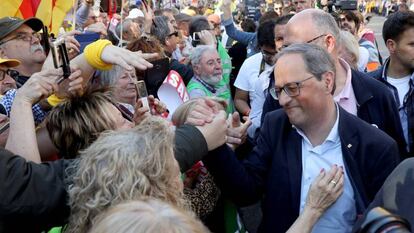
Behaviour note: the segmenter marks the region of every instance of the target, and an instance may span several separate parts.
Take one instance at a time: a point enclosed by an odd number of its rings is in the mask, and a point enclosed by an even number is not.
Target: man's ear
[[[199,67],[196,63],[196,65],[192,65],[193,70],[194,74],[199,75],[200,71],[199,73],[200,69]]]
[[[390,39],[389,38],[386,42],[386,46],[390,54],[394,54],[396,51],[397,44],[394,40]]]
[[[327,51],[331,54],[334,49],[335,49],[336,45],[337,45],[336,40],[332,35],[328,34],[325,38],[325,46]]]
[[[324,83],[327,95],[328,94],[333,94],[335,91],[335,76],[334,72],[330,71],[328,71],[323,74],[322,75],[322,80]]]

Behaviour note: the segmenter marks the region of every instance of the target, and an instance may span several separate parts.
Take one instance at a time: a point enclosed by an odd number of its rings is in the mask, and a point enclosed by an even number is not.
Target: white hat
[[[126,17],[129,19],[134,19],[140,17],[144,17],[144,15],[142,11],[136,8],[135,8],[130,11],[128,16]]]

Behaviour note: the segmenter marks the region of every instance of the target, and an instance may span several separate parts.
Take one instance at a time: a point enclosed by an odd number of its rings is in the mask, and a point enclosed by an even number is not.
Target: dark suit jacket
[[[397,142],[399,150],[402,155],[406,154],[406,145],[397,107],[394,98],[392,94],[385,85],[363,73],[353,70],[352,71],[352,85],[357,103],[357,114],[359,118],[371,124],[375,124],[377,127],[385,132]],[[262,123],[266,113],[282,107],[273,99],[271,95],[267,95],[263,108],[262,117]]]
[[[299,215],[301,180],[302,175],[301,148],[302,138],[292,126],[283,110],[277,110],[267,114],[257,140],[257,144],[250,155],[242,163],[238,161],[229,147],[223,146],[211,152],[205,157],[204,161],[211,173],[216,178],[216,182],[226,195],[238,205],[247,205],[263,198],[263,218],[261,226],[261,232],[286,232]],[[394,140],[380,130],[370,125],[340,108],[338,131],[341,141],[343,159],[354,189],[358,215],[362,213],[381,186],[388,175],[399,162],[397,145]]]

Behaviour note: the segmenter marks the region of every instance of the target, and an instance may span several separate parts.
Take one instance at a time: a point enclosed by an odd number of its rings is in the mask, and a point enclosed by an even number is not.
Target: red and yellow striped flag
[[[49,31],[57,35],[60,27],[68,11],[72,8],[74,4],[74,0],[2,0],[0,15],[0,18],[10,16],[18,17],[24,19],[32,17],[36,17],[42,20],[43,23],[49,27]]]

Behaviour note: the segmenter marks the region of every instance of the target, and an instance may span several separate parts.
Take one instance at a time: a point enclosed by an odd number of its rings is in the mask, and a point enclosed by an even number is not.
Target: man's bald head
[[[284,45],[289,45],[295,43],[314,43],[322,46],[324,41],[328,37],[333,38],[337,48],[337,43],[339,36],[339,28],[334,18],[329,14],[321,10],[315,9],[306,9],[295,15],[291,18],[286,26],[285,38]]]

